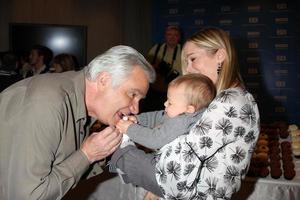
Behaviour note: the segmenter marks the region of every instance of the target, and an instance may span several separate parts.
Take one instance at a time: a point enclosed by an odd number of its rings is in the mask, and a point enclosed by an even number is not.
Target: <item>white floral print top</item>
[[[258,107],[252,95],[242,88],[230,88],[219,93],[209,106],[202,116],[189,132],[180,136],[170,143],[164,146],[157,152],[156,177],[157,181],[163,192],[165,199],[225,199],[230,199],[233,193],[239,190],[241,183],[247,172],[252,154],[257,141],[260,129],[260,121]]]

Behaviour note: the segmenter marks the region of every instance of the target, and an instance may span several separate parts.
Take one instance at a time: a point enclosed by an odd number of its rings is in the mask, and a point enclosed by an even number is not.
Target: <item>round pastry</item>
[[[269,175],[269,171],[268,167],[262,167],[261,169],[260,167],[259,173],[260,177],[267,177]]]
[[[293,148],[292,151],[293,155],[298,158],[299,156],[300,158],[300,149],[298,148]]]
[[[278,133],[273,133],[269,134],[269,140],[279,140],[279,138]]]
[[[289,180],[293,179],[296,174],[295,170],[293,169],[288,169],[290,170],[285,170],[284,173],[284,178],[288,180]]]
[[[286,156],[282,156],[282,161],[285,162],[289,162],[293,161],[293,157],[290,155],[284,155]]]
[[[268,154],[264,152],[259,152],[261,153],[257,153],[256,156],[257,160],[263,162],[268,161]]]
[[[274,168],[280,168],[281,165],[280,160],[274,160],[270,162],[270,165],[271,169]]]
[[[289,126],[282,125],[284,126],[280,126],[279,129],[279,134],[281,138],[287,138],[289,136],[288,127]]]
[[[279,142],[277,140],[273,140],[269,142],[269,146],[270,148],[274,146],[277,147],[279,146]]]
[[[300,150],[298,149],[293,149],[292,152],[294,156],[294,157],[299,158],[300,158]]]
[[[283,169],[285,170],[294,169],[295,167],[294,163],[292,162],[284,162],[283,165]]]
[[[289,141],[285,141],[281,142],[281,148],[283,149],[287,148],[291,148],[291,145]]]
[[[275,125],[281,130],[288,130],[288,126],[289,127],[286,121],[279,121],[275,122]]]
[[[273,161],[273,160],[277,160],[277,161],[281,159],[280,155],[278,154],[272,153],[274,154],[269,154],[270,160]]]
[[[295,137],[300,136],[300,130],[298,129],[299,130],[290,131],[290,135],[293,137]]]
[[[298,126],[295,124],[290,125],[288,127],[288,131],[291,131],[289,132],[293,131],[298,130]]]
[[[262,145],[258,146],[258,153],[263,152],[268,153],[269,152],[269,148],[265,145]]]
[[[300,142],[300,136],[292,136],[291,138],[291,142],[298,143]]]
[[[268,160],[258,160],[257,162],[256,160],[255,166],[259,168],[265,167],[269,166],[269,164]]]
[[[289,132],[286,130],[281,130],[279,134],[281,138],[285,139],[286,138],[289,136]]]
[[[300,149],[300,142],[296,142],[292,141],[291,144],[293,152],[294,152],[295,149]]]
[[[292,149],[290,148],[288,149],[282,149],[282,157],[288,156],[292,155]]]
[[[268,140],[264,139],[259,139],[257,142],[257,144],[258,146],[263,145],[268,145]]]
[[[275,179],[281,178],[280,177],[282,174],[282,170],[279,168],[271,168],[271,177]]]
[[[272,154],[279,154],[280,152],[280,150],[278,146],[274,146],[269,148],[269,153]]]
[[[300,147],[299,147],[296,145],[291,144],[292,146],[292,150],[295,151],[300,151]]]
[[[262,140],[267,140],[268,139],[268,135],[264,133],[260,133],[259,138],[259,140],[264,139]]]

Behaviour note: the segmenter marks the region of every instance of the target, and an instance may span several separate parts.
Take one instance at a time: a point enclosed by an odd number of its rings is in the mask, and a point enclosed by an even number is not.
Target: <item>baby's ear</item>
[[[188,105],[187,108],[186,112],[189,113],[194,113],[196,111],[195,106],[191,105]]]

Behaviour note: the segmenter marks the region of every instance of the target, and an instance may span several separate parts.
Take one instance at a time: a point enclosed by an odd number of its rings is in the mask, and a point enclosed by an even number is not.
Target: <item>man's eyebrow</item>
[[[131,93],[132,92],[138,93],[138,95],[139,95],[143,98],[147,97],[145,96],[147,95],[140,90],[141,89],[136,88],[132,89]]]

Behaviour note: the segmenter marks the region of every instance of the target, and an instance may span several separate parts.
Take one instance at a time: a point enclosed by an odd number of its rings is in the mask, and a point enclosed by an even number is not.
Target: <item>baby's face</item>
[[[171,118],[178,116],[180,114],[187,112],[188,106],[184,91],[185,88],[182,86],[174,87],[176,86],[171,86],[168,88],[167,97],[167,101],[164,103],[165,109],[166,114]]]

